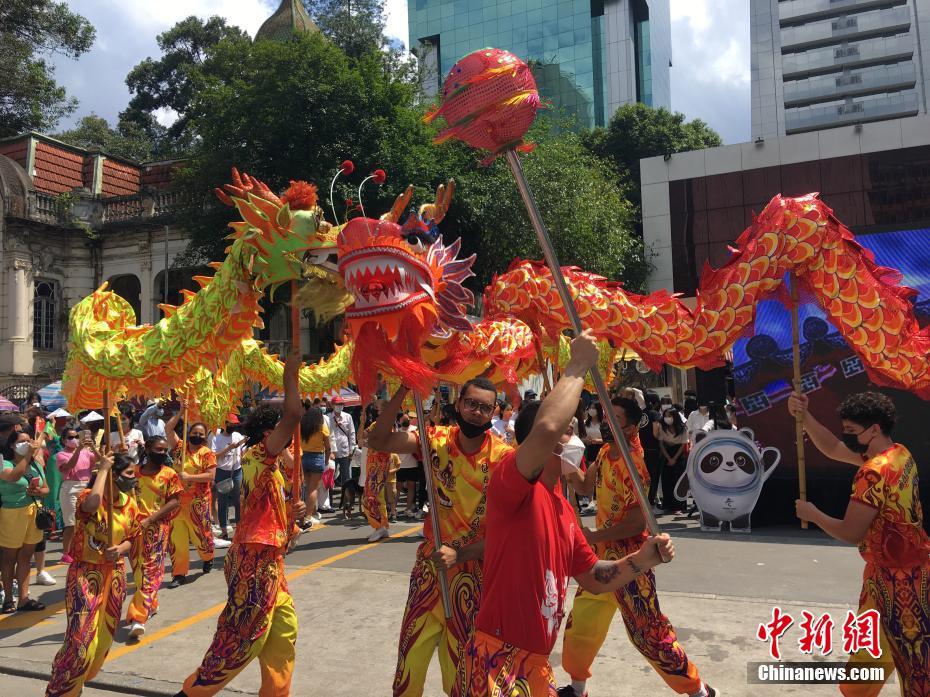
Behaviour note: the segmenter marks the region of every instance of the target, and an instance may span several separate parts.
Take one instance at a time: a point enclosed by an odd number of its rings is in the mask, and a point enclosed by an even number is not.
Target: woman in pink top
[[[74,532],[76,504],[79,494],[86,488],[91,476],[92,469],[99,456],[92,437],[80,441],[78,431],[69,427],[61,435],[62,450],[56,454],[56,465],[62,476],[59,498],[63,521],[63,549],[62,562],[70,564],[72,560],[68,552]]]

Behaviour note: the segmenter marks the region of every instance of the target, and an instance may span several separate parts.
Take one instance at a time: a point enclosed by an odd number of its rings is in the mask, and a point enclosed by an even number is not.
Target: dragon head
[[[399,197],[390,211],[378,220],[362,217],[351,219],[338,234],[338,270],[353,301],[346,309],[347,328],[359,347],[355,356],[364,356],[354,367],[356,379],[364,397],[373,388],[376,371],[380,369],[399,377],[412,386],[427,388],[433,374],[420,355],[427,336],[472,328],[465,313],[474,300],[473,294],[461,285],[470,276],[474,258],[456,259],[461,247],[459,239],[447,247],[438,233],[437,225],[445,215],[454,187],[452,182],[437,190],[436,203],[422,206],[418,212],[411,212],[402,224],[398,222],[412,196],[412,186]]]
[[[271,288],[272,292],[283,283],[301,278],[307,268],[315,270],[318,276],[333,276],[335,269],[326,267],[325,260],[336,253],[335,236],[317,204],[317,186],[303,181],[292,181],[289,188],[279,198],[263,182],[233,168],[232,173],[233,182],[215,190],[221,201],[238,209],[243,220],[231,223],[233,246],[226,250],[228,254],[238,245],[243,251],[258,288]]]

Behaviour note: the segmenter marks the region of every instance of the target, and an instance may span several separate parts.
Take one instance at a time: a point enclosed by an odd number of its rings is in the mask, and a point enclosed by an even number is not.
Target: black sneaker
[[[721,693],[705,683],[704,686],[706,689],[709,697],[721,697]]]
[[[166,584],[166,588],[172,589],[177,588],[187,583],[187,576],[174,576],[171,582]]]
[[[213,560],[203,561],[202,570],[203,568],[203,574],[207,574],[211,572],[213,567]]]
[[[389,523],[396,523],[397,521],[397,516],[395,515],[390,515],[389,518]]]
[[[313,526],[313,523],[308,519],[303,522],[299,524],[299,527],[304,531],[310,530]]]
[[[587,697],[588,694],[587,691],[580,695],[577,694],[573,687],[569,684],[562,687],[558,689],[556,693],[558,697]]]

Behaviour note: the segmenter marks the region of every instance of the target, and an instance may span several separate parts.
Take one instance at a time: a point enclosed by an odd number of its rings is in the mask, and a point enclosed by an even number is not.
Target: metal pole
[[[427,434],[428,429],[422,399],[418,393],[414,392],[414,398],[423,463],[424,474],[428,499],[430,524],[432,528],[435,552],[442,544],[438,515],[438,510],[432,476],[431,457]],[[450,594],[446,569],[433,561],[435,566],[441,594],[445,618],[449,620],[452,616]]]
[[[793,364],[793,384],[795,392],[801,395],[801,376],[799,330],[799,296],[796,277],[791,279],[791,313]],[[799,412],[795,419],[796,447],[799,483],[799,499],[807,502],[807,491],[803,417]],[[802,519],[801,524],[802,529],[808,529],[808,521]]]
[[[532,191],[525,177],[517,151],[511,149],[507,151],[506,156],[543,252],[555,286],[574,330],[579,335],[583,330],[583,326],[564,278],[547,229],[539,211]],[[608,388],[596,365],[590,371],[590,375],[616,443],[620,450],[642,510],[649,535],[659,535],[658,524],[649,502],[640,477],[616,415],[611,406]]]

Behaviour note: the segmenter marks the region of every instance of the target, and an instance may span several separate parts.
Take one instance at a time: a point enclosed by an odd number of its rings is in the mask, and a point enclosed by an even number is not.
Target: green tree
[[[557,255],[563,265],[575,265],[613,280],[622,280],[627,288],[638,291],[643,289],[649,268],[641,240],[634,231],[634,208],[628,201],[629,185],[608,163],[591,154],[585,147],[577,133],[568,130],[552,131],[544,120],[531,133],[531,138],[538,142],[536,149],[522,158],[525,174],[534,192],[541,214],[549,229]],[[490,168],[474,167],[457,176],[459,203],[452,216],[461,232],[465,249],[477,253],[475,270],[479,287],[485,286],[493,275],[506,269],[513,258],[542,259],[542,253],[510,170],[503,158],[499,158]]]
[[[111,128],[107,120],[94,114],[82,118],[74,128],[54,135],[61,141],[83,148],[98,148],[108,154],[126,157],[140,161],[151,160],[153,145],[147,133],[132,124],[123,124],[117,129]]]
[[[357,58],[371,52],[387,47],[384,31],[386,24],[383,0],[303,0],[304,6],[325,37],[334,43],[350,57]]]
[[[228,180],[231,164],[266,181],[275,190],[283,189],[291,179],[307,179],[320,185],[320,202],[331,221],[327,185],[340,161],[354,160],[358,171],[339,188],[334,200],[339,218],[344,216],[344,199],[357,199],[355,188],[363,176],[379,167],[388,173],[388,180],[381,188],[369,183],[362,195],[368,216],[376,217],[389,208],[394,199],[410,182],[416,186],[414,204],[431,201],[436,185],[453,176],[459,182],[453,205],[441,227],[447,240],[462,237],[466,253],[479,253],[473,289],[480,289],[494,273],[504,271],[514,257],[542,258],[510,172],[501,160],[488,169],[477,164],[482,156],[459,143],[431,144],[438,127],[423,125],[421,110],[416,105],[416,88],[392,72],[379,55],[369,53],[353,60],[331,42],[318,35],[298,35],[286,42],[262,41],[243,48],[225,40],[211,48],[203,65],[204,79],[189,106],[189,126],[198,136],[197,149],[179,184],[193,191],[207,191]],[[564,263],[575,264],[639,288],[646,272],[641,243],[632,232],[631,211],[622,179],[612,167],[589,152],[572,131],[557,132],[542,122],[532,134],[540,143],[538,151],[525,157],[525,167]],[[220,206],[197,206],[186,215],[201,256],[218,258],[233,210]]]
[[[0,137],[10,136],[29,130],[47,130],[55,126],[61,118],[73,112],[77,106],[76,100],[68,97],[66,91],[55,82],[53,67],[42,56],[57,53],[76,59],[92,46],[95,34],[93,26],[83,17],[70,11],[65,3],[57,3],[50,0],[4,0],[0,5]]]
[[[330,41],[317,34],[297,34],[289,42],[267,41],[243,44],[225,39],[215,45],[204,62],[201,83],[188,108],[189,126],[198,139],[196,151],[183,175],[183,186],[206,191],[229,179],[230,164],[266,180],[274,188],[283,188],[290,179],[306,179],[319,183],[322,203],[328,195],[326,184],[343,158],[353,159],[361,174],[381,167],[391,172],[393,187],[371,187],[366,194],[375,208],[399,192],[407,177],[393,163],[407,161],[396,154],[402,147],[385,141],[398,138],[403,127],[414,128],[424,144],[428,137],[409,108],[414,96],[413,86],[392,76],[381,57],[371,52],[354,61]],[[197,242],[215,246],[224,229],[216,210],[197,215]],[[338,201],[356,197],[347,186],[337,196]]]
[[[638,206],[640,181],[639,160],[643,158],[722,145],[722,138],[699,118],[686,123],[684,114],[670,111],[664,108],[653,108],[640,103],[623,105],[616,111],[607,127],[595,129],[585,136],[586,145],[597,155],[612,162],[619,171],[627,173],[634,185],[630,195]]]
[[[129,131],[135,128],[145,133],[153,143],[158,156],[164,157],[183,154],[191,149],[195,136],[188,126],[190,102],[204,78],[203,64],[211,48],[223,41],[243,47],[251,42],[247,34],[238,27],[228,25],[223,17],[214,16],[205,21],[191,15],[158,36],[157,41],[163,55],[160,59],[147,58],[132,69],[125,80],[132,97],[128,106],[120,115],[120,130]],[[156,113],[167,110],[177,118],[167,129],[156,120]]]

